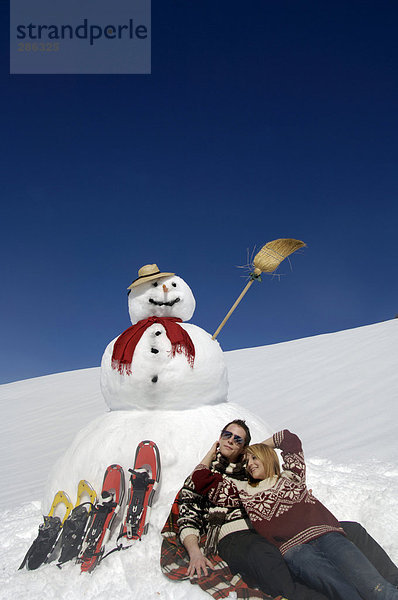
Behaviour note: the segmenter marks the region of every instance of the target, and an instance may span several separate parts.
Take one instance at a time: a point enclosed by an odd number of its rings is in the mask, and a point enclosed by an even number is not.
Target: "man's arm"
[[[211,565],[210,561],[204,556],[199,546],[199,538],[204,526],[203,517],[203,500],[200,495],[195,492],[191,477],[187,478],[181,491],[179,506],[179,515],[178,522],[180,539],[189,554],[190,561],[187,573],[189,577],[208,575],[208,569]]]

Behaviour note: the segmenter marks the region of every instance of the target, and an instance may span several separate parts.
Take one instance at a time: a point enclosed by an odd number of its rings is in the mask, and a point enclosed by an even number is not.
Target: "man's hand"
[[[217,441],[212,444],[212,445],[210,449],[203,459],[201,460],[201,464],[205,464],[209,468],[212,462],[212,461],[216,459],[217,451],[219,446],[219,442]]]
[[[196,575],[199,577],[208,575],[208,568],[212,567],[211,563],[203,554],[200,548],[199,548],[190,554],[190,561],[187,573],[190,578],[194,577]]]
[[[188,568],[187,573],[190,578],[196,575],[200,577],[203,575],[208,576],[208,569],[212,566],[210,562],[203,554],[199,546],[197,537],[194,535],[188,535],[184,541],[184,545],[188,552],[190,559],[189,567]]]

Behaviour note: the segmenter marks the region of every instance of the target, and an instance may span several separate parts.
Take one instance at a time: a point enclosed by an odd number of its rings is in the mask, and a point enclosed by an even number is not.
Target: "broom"
[[[253,263],[254,270],[250,275],[250,280],[245,287],[223,320],[211,338],[214,340],[217,336],[241,300],[255,280],[261,281],[261,273],[272,273],[284,259],[300,248],[305,246],[305,243],[299,240],[287,238],[289,239],[279,239],[271,241],[264,245],[254,258]]]

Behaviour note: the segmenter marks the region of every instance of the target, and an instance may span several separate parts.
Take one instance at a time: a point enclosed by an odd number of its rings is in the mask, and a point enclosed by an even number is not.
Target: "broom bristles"
[[[288,239],[279,239],[268,242],[255,256],[253,262],[254,267],[262,272],[271,273],[275,270],[284,259],[300,248],[305,246],[306,244],[299,240],[287,238]]]

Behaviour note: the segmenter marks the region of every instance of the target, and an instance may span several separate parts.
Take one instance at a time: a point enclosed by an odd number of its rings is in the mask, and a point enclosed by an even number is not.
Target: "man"
[[[264,592],[273,596],[281,594],[290,600],[327,600],[324,595],[301,584],[293,579],[278,549],[253,530],[243,508],[220,509],[211,505],[194,491],[191,478],[188,477],[180,494],[178,523],[180,538],[188,553],[190,559],[187,573],[189,577],[208,575],[211,564],[206,555],[215,552],[227,563],[232,572],[239,572],[247,583],[257,586]],[[217,459],[212,464],[213,469],[232,479],[246,479],[246,474],[243,463],[243,453],[251,438],[249,429],[243,420],[237,419],[226,425],[220,435]],[[386,579],[395,585],[398,585],[398,570],[381,548],[358,523],[342,522],[348,538],[355,543]],[[207,540],[204,554],[199,546],[199,538],[205,527],[207,535]]]

